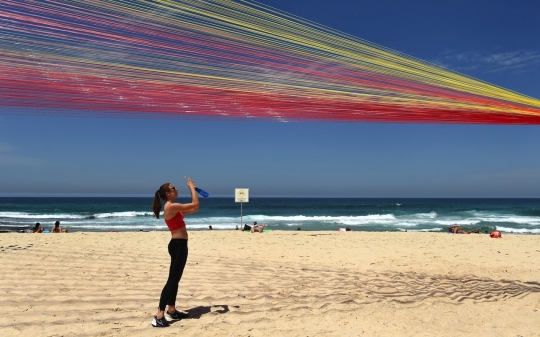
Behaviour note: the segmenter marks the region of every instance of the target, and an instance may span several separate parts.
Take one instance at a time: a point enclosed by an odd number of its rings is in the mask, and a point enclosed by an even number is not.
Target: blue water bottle
[[[209,197],[209,194],[205,191],[197,187],[195,187],[196,192],[198,192],[202,197],[207,198]]]
[[[196,192],[198,192],[198,194],[205,198],[208,198],[209,196],[209,194],[205,191],[197,187],[195,187]],[[185,176],[183,177],[187,180],[189,180],[189,178]]]

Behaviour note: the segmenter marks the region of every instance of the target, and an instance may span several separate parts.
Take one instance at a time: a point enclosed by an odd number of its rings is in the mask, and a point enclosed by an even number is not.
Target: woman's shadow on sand
[[[200,319],[201,316],[209,313],[224,314],[230,311],[229,306],[227,305],[214,305],[212,306],[201,306],[195,307],[184,311],[189,315],[189,316],[183,319]]]

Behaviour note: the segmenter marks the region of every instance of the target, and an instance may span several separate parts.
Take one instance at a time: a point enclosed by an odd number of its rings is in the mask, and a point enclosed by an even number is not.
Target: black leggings
[[[178,289],[178,285],[182,276],[184,268],[186,264],[188,253],[187,239],[171,239],[171,240],[168,246],[168,251],[171,257],[171,261],[168,279],[162,291],[159,303],[159,309],[163,311],[165,310],[166,305],[175,305]]]

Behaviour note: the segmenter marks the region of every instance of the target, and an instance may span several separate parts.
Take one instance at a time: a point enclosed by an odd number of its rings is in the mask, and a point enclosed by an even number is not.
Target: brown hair
[[[169,189],[170,183],[166,183],[162,185],[161,185],[159,189],[155,192],[155,194],[152,207],[153,212],[156,218],[159,219],[159,214],[162,208],[162,205],[160,199],[164,201],[168,200],[167,199],[166,194],[167,193]]]

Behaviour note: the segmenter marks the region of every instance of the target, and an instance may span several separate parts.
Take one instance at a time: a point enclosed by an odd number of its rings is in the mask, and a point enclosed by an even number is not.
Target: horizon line
[[[540,199],[540,196],[356,196],[322,195],[317,196],[307,195],[257,195],[255,196],[250,196],[250,199],[271,198],[279,199],[277,198],[288,199],[296,198],[317,199]],[[0,198],[147,198],[152,199],[154,196],[150,194],[104,194],[100,193],[92,194],[52,193],[0,193]],[[210,196],[210,198],[224,199],[228,198],[235,199],[234,195],[219,194]],[[189,196],[179,196],[177,199],[189,198]],[[200,201],[206,198],[199,197]]]

